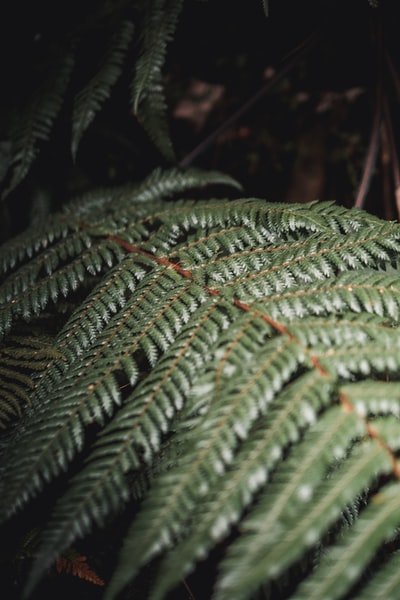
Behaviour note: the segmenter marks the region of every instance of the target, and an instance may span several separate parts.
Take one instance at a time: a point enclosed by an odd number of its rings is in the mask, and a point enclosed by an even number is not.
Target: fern
[[[9,134],[11,145],[12,163],[9,168],[11,169],[10,180],[3,194],[5,196],[15,189],[27,175],[39,151],[39,145],[49,139],[54,123],[60,112],[64,102],[64,98],[71,76],[75,61],[75,54],[74,43],[70,42],[66,48],[49,49],[49,62],[46,73],[42,75],[42,83],[36,84],[37,88],[29,101],[29,106],[18,112],[12,120],[12,126]]]
[[[78,147],[83,134],[93,120],[96,114],[102,107],[104,102],[109,96],[112,88],[121,75],[124,62],[127,51],[132,38],[133,30],[133,26],[132,22],[125,20],[112,33],[110,42],[106,46],[106,51],[104,56],[101,61],[96,73],[83,89],[80,90],[75,99],[72,120],[72,137],[71,146],[74,159],[77,153]]]
[[[57,560],[56,567],[57,572],[66,572],[97,585],[104,586],[104,581],[92,570],[87,562],[87,557],[71,551],[68,556],[62,556]]]
[[[139,119],[155,144],[168,160],[174,161],[174,154],[167,127],[167,122],[165,118],[166,104],[163,92],[162,69],[165,59],[167,44],[173,37],[181,9],[183,4],[183,0],[153,0],[144,3],[144,19],[142,29],[142,52],[137,61],[131,92],[134,113]]]
[[[224,175],[174,170],[153,172],[142,185],[100,190],[73,200],[62,212],[34,225],[0,249],[4,280],[0,288],[0,320],[4,351],[23,320],[29,328],[48,315],[55,327],[54,352],[26,399],[28,404],[1,448],[1,519],[5,522],[36,500],[40,505],[50,484],[64,474],[69,487],[57,494],[53,511],[43,529],[26,592],[30,592],[47,569],[79,539],[104,528],[129,507],[131,519],[113,575],[106,588],[105,600],[112,600],[151,563],[157,572],[149,597],[162,600],[220,544],[225,546],[213,592],[216,600],[252,598],[262,586],[284,581],[301,562],[305,565],[292,598],[378,597],[396,586],[399,476],[400,346],[398,331],[400,300],[399,275],[400,227],[358,210],[348,210],[332,203],[280,204],[254,198],[189,200],[186,192],[207,184],[236,184]]]
[[[110,191],[101,192],[95,199],[88,199],[85,205],[78,208],[76,202],[66,208],[65,213],[55,218],[51,216],[46,224],[31,228],[5,245],[0,258],[3,274],[8,276],[2,287],[2,296],[0,304],[0,336],[7,332],[14,318],[21,316],[26,319],[38,314],[51,302],[56,302],[59,297],[65,297],[88,281],[85,274],[94,281],[99,273],[119,262],[125,253],[120,246],[110,235],[124,231],[129,220],[140,213],[147,214],[149,210],[141,203],[157,195],[155,207],[160,208],[162,199],[182,190],[199,187],[212,183],[239,186],[229,176],[213,173],[203,174],[195,169],[180,174],[175,168],[162,174],[158,170],[149,176],[146,187],[140,185],[135,192],[134,186],[129,186],[119,191],[119,198],[115,201]],[[148,235],[149,231],[144,224],[131,232],[129,240],[134,241]],[[112,303],[110,297],[99,311],[108,311]],[[127,198],[132,198],[132,207],[126,207]],[[120,209],[123,203],[126,208],[125,212]]]
[[[46,57],[45,61],[39,56],[36,64],[33,60],[33,75],[30,90],[28,86],[24,93],[29,99],[26,104],[14,108],[6,120],[10,125],[6,135],[6,144],[9,149],[2,184],[4,197],[10,194],[28,175],[43,144],[51,137],[58,119],[71,131],[70,148],[75,161],[81,141],[119,82],[126,86],[126,93],[129,97],[129,85],[125,83],[125,77],[130,74],[131,99],[133,112],[158,148],[168,160],[172,161],[174,155],[168,129],[162,72],[166,58],[167,45],[172,40],[184,0],[156,0],[144,3],[140,0],[129,2],[125,0],[112,4],[104,0],[97,3],[86,16],[85,9],[74,10],[59,41],[42,40],[42,52]],[[136,35],[138,42],[133,44]]]
[[[50,341],[43,336],[31,336],[15,335],[8,338],[6,342],[0,349],[0,427],[6,427],[6,423],[14,417],[21,415],[22,406],[30,403],[30,395],[35,386],[35,376],[47,369],[49,362],[55,358],[62,358],[61,354],[53,348]]]

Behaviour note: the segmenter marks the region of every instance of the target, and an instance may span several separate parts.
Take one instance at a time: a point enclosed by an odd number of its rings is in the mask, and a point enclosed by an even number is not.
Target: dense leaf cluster
[[[250,598],[261,585],[281,579],[301,560],[313,561],[318,567],[309,571],[292,598],[340,598],[361,581],[372,589],[388,583],[376,568],[377,577],[362,579],[380,546],[395,537],[399,523],[398,504],[399,482],[399,334],[400,291],[397,264],[400,251],[400,227],[357,210],[348,210],[329,203],[290,205],[249,198],[186,201],[184,190],[207,183],[235,184],[224,175],[172,171],[154,173],[142,186],[78,199],[39,227],[35,226],[2,247],[1,330],[5,340],[4,363],[9,371],[18,366],[5,354],[15,327],[22,322],[37,324],[42,318],[53,319],[53,355],[37,380],[25,409],[2,453],[1,513],[3,521],[21,509],[62,474],[71,472],[68,488],[60,494],[43,532],[27,589],[76,541],[109,522],[131,503],[136,507],[105,597],[111,599],[150,563],[157,560],[157,576],[150,597],[162,599],[220,542],[230,539],[219,568],[214,598]],[[163,200],[175,190],[183,199]],[[2,406],[8,411],[8,397],[2,397]],[[238,527],[242,535],[229,538]],[[397,569],[389,576],[397,582]]]
[[[167,599],[206,563],[212,571],[208,584],[215,600],[242,600],[260,597],[326,600],[396,598],[400,582],[398,552],[400,472],[400,343],[399,224],[329,202],[283,203],[245,196],[236,180],[215,170],[157,168],[142,181],[78,193],[57,212],[50,210],[43,189],[32,200],[30,226],[0,246],[0,519],[2,530],[15,536],[6,558],[1,548],[0,563],[15,569],[16,593],[28,597],[51,570],[70,572],[100,585],[106,583],[103,599],[132,598]],[[121,0],[114,4],[104,0],[86,12],[67,12],[61,41],[44,36],[41,72],[34,72],[35,91],[15,113],[0,151],[7,156],[2,196],[9,199],[30,174],[43,143],[48,142],[64,109],[69,115],[71,156],[77,162],[82,139],[120,82],[128,88],[131,111],[167,163],[175,160],[166,117],[163,71],[167,50],[185,3],[181,0]],[[102,555],[99,575],[75,548],[92,536],[106,537],[120,521],[109,547],[91,546],[91,553]],[[269,15],[270,2],[258,7]],[[29,574],[20,566],[28,558]]]

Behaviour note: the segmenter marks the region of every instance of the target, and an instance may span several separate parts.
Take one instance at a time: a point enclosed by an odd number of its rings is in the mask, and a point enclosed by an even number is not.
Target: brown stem
[[[182,583],[186,590],[188,594],[189,598],[189,600],[196,600],[194,595],[191,590],[185,579],[184,580],[183,578]]]
[[[372,178],[374,167],[376,163],[377,154],[379,146],[380,129],[382,118],[382,78],[381,74],[382,66],[382,30],[381,23],[378,23],[376,32],[377,48],[377,69],[376,80],[375,107],[371,134],[367,152],[360,184],[356,195],[355,206],[361,209],[364,205]]]
[[[392,169],[392,174],[394,185],[394,189],[397,212],[397,217],[400,218],[400,166],[393,130],[393,125],[388,101],[385,98],[384,107],[384,117],[385,129]]]

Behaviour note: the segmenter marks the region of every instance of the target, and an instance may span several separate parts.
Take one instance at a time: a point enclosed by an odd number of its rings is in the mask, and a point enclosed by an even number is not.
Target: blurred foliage
[[[349,4],[343,0],[272,0],[268,3],[186,0],[163,69],[169,123],[178,162],[225,171],[239,179],[249,194],[262,195],[272,200],[305,201],[316,199],[332,199],[346,206],[353,204],[362,173],[374,116],[378,70],[383,71],[383,61],[392,61],[383,82],[386,96],[393,110],[391,126],[394,131],[398,118],[397,37],[392,5],[356,0]],[[23,0],[19,3],[3,2],[0,38],[2,89],[2,109],[0,113],[0,178],[6,179],[11,150],[8,130],[11,119],[37,91],[38,75],[49,58],[66,46],[72,34],[83,36],[71,86],[67,91],[49,141],[42,144],[30,174],[9,196],[3,204],[0,236],[4,238],[24,228],[28,221],[33,199],[40,189],[51,200],[49,209],[56,209],[73,194],[100,185],[112,185],[140,179],[165,161],[150,140],[129,107],[129,89],[133,68],[129,59],[111,94],[83,135],[74,163],[71,152],[71,119],[74,92],[82,87],[91,68],[99,62],[113,20],[109,16],[119,11],[135,20],[143,7],[142,2],[94,3],[52,3],[42,0],[34,4]],[[365,208],[390,219],[396,216],[390,167],[393,149],[388,153],[388,142],[382,139],[381,148]],[[181,118],[179,108],[194,82],[221,88],[220,98],[205,111],[200,128],[189,118]],[[380,26],[383,30],[384,50],[379,57],[377,32]],[[138,41],[134,34],[130,51],[134,56],[138,48]],[[212,139],[201,150],[191,154],[209,135]]]

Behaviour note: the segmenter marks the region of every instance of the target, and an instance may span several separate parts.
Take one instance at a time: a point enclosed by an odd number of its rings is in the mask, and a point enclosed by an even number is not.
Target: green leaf
[[[79,145],[82,136],[93,120],[98,112],[110,95],[113,87],[121,75],[127,51],[132,39],[134,28],[132,22],[125,20],[120,23],[112,32],[110,40],[106,45],[106,49],[98,67],[97,71],[83,88],[79,92],[75,98],[72,119],[72,138],[71,145],[72,155],[75,160]]]
[[[141,52],[135,66],[135,72],[131,89],[132,103],[134,113],[160,151],[172,163],[174,159],[174,153],[169,135],[166,117],[166,103],[163,91],[162,69],[164,65],[168,43],[173,37],[184,0],[152,0],[145,3],[144,20],[141,30],[142,36]]]
[[[390,572],[391,556],[382,556],[382,549],[397,535],[398,521],[395,498],[398,488],[400,365],[398,258],[400,253],[400,227],[359,211],[324,203],[304,205],[270,203],[254,198],[188,200],[187,191],[209,185],[236,185],[222,174],[173,169],[152,172],[142,184],[92,192],[74,199],[66,209],[31,227],[1,248],[0,322],[2,334],[0,378],[0,417],[6,429],[0,437],[0,517],[4,523],[13,515],[26,516],[35,505],[42,509],[50,486],[54,491],[54,506],[45,520],[27,590],[32,590],[57,557],[82,538],[126,515],[125,532],[105,597],[110,600],[150,567],[155,569],[150,599],[162,600],[222,544],[224,551],[216,566],[215,599],[249,600],[263,586],[281,585],[295,573],[298,597],[343,598],[352,593],[393,588],[397,577]],[[51,333],[49,346],[32,335],[46,324]],[[67,486],[57,486],[60,476]]]

